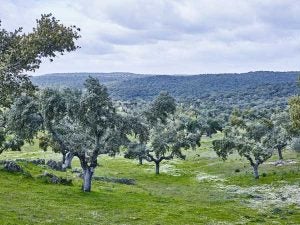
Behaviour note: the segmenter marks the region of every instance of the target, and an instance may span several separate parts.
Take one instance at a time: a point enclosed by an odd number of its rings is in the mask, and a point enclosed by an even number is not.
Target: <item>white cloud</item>
[[[300,2],[296,0],[239,0],[138,0],[69,0],[65,1],[55,0],[42,1],[30,0],[26,1],[18,0],[0,0],[0,17],[3,27],[9,30],[22,26],[26,32],[30,31],[40,14],[51,12],[64,23],[68,25],[75,24],[82,29],[82,38],[77,42],[82,48],[71,54],[63,56],[50,63],[46,60],[37,73],[88,71],[100,72],[123,71],[142,73],[160,73],[169,74],[188,73],[239,72],[253,70],[299,70],[300,53],[298,54],[300,47]]]

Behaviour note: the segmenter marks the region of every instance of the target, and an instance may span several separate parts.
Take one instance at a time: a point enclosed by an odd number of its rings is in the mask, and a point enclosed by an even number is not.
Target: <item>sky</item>
[[[300,71],[300,0],[25,0],[0,0],[0,19],[2,23],[2,28],[11,31],[20,26],[24,28],[24,32],[30,32],[36,24],[35,20],[45,13],[51,13],[65,25],[75,25],[81,28],[81,39],[76,43],[82,48],[55,59],[52,63],[45,59],[38,71],[34,75],[59,72],[128,72],[150,74],[191,74],[214,73],[243,72],[262,70],[285,71]]]

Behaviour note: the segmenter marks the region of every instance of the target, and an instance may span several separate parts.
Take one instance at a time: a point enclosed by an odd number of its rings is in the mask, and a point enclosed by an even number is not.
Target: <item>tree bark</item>
[[[253,165],[252,168],[253,166],[253,171],[255,179],[259,179],[258,165]]]
[[[86,168],[83,172],[83,191],[86,192],[90,192],[91,190],[91,183],[94,170],[92,167],[90,167]]]
[[[279,160],[283,160],[282,152],[282,148],[278,147],[280,148],[277,149],[278,151]]]
[[[160,173],[160,162],[155,162],[156,167],[155,165],[156,176],[157,175]]]
[[[206,134],[207,137],[212,138],[212,135],[210,131],[207,131]]]
[[[63,166],[64,170],[66,168],[71,168],[72,158],[73,160],[74,155],[70,152],[68,152],[65,156],[65,160],[63,162]]]
[[[66,153],[62,152],[62,164],[64,164],[66,159]]]

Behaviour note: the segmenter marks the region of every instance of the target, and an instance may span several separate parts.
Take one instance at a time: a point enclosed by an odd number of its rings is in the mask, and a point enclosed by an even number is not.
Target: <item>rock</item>
[[[74,173],[80,173],[78,174],[82,173],[82,169],[76,168],[74,168],[74,170],[73,168],[71,172]]]
[[[21,162],[32,163],[36,165],[45,165],[45,159],[29,159],[19,158],[14,161],[19,162]]]
[[[126,178],[114,178],[104,177],[98,176],[94,176],[93,179],[99,181],[109,182],[118,183],[129,185],[135,185],[135,183],[136,183],[134,179]]]
[[[45,159],[34,159],[32,160],[27,161],[31,163],[32,163],[36,165],[45,165]]]
[[[254,194],[250,193],[252,194],[248,194],[248,198],[251,198],[255,200],[263,200],[264,198],[262,196]]]
[[[60,182],[60,178],[53,174],[46,172],[44,172],[43,176],[46,177],[48,177],[50,182],[53,183],[58,184]]]
[[[280,160],[276,162],[273,164],[276,166],[283,166],[285,164],[283,160]]]
[[[19,158],[14,161],[19,162],[28,162],[28,160],[27,159]]]
[[[46,165],[50,167],[51,169],[59,171],[65,171],[65,170],[62,165],[62,162],[57,162],[54,160],[49,159],[51,160],[47,161]]]
[[[70,179],[68,179],[56,176],[56,175],[50,173],[49,174],[46,170],[43,175],[40,176],[46,178],[46,181],[49,183],[57,184],[70,185],[72,184],[72,180]]]
[[[7,161],[4,166],[4,169],[10,172],[23,172],[23,169],[17,164],[13,161]]]

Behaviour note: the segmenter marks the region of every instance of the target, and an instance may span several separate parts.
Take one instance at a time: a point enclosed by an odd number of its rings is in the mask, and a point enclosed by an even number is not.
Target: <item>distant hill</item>
[[[89,75],[90,76],[98,78],[100,82],[106,85],[109,85],[115,82],[118,82],[130,79],[139,78],[144,76],[146,75],[142,75],[130,73],[121,73],[118,72],[114,73],[55,73],[36,76],[31,77],[32,82],[42,88],[45,87],[70,87],[83,88],[83,84]]]
[[[286,105],[287,98],[297,93],[297,79],[300,74],[300,72],[280,72],[259,71],[253,72],[234,74],[204,74],[187,76],[167,75],[147,75],[127,73],[78,73],[56,74],[48,74],[40,76],[31,77],[33,83],[41,87],[73,87],[82,88],[84,80],[89,76],[96,77],[107,86],[113,98],[124,100],[132,100],[136,99],[151,100],[161,91],[168,91],[180,101],[191,101],[214,102],[214,104],[228,104],[240,107],[245,107],[251,105],[264,104],[271,102],[281,105]]]

